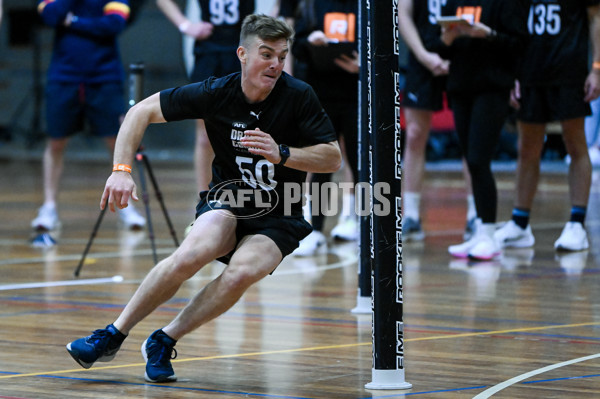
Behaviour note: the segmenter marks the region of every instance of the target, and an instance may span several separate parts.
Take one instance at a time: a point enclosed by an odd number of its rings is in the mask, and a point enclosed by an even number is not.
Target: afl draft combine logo
[[[268,214],[274,210],[279,202],[279,196],[277,192],[269,187],[262,187],[255,189],[248,187],[244,180],[239,179],[237,180],[230,180],[217,184],[208,191],[207,195],[209,208],[213,210],[230,210],[233,214],[231,215],[227,213],[226,216],[238,219],[248,219],[257,218]]]

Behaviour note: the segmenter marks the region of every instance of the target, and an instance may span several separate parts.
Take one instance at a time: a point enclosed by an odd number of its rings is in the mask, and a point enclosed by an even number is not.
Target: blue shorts
[[[82,130],[86,119],[89,124],[92,134],[99,137],[112,137],[118,134],[121,121],[125,113],[125,105],[123,87],[121,82],[109,82],[93,84],[85,84],[65,82],[51,82],[46,85],[46,130],[49,137],[58,139],[68,137]]]

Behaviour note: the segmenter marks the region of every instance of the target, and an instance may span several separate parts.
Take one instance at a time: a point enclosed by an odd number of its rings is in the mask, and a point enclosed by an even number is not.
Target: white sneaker
[[[126,227],[132,230],[138,230],[146,226],[146,219],[141,215],[139,213],[131,203],[126,208],[118,209],[120,219]]]
[[[41,231],[48,231],[56,229],[60,224],[58,217],[57,211],[55,206],[42,205],[39,209],[37,217],[31,222],[31,227],[36,230]]]
[[[575,222],[568,222],[563,229],[560,236],[554,245],[555,250],[560,251],[581,251],[589,248],[589,244],[586,232],[581,223]]]
[[[312,256],[321,253],[325,252],[327,248],[327,243],[325,235],[319,231],[313,231],[301,241],[297,249],[293,251],[293,255],[298,256]]]
[[[355,217],[351,216],[347,216],[342,220],[332,229],[331,234],[332,238],[348,241],[354,241],[358,239],[359,233],[359,229],[358,222]]]
[[[475,247],[481,240],[481,229],[479,228],[481,224],[481,220],[476,218],[475,234],[468,240],[462,243],[463,244],[452,245],[448,247],[448,250],[451,255],[458,258],[467,258],[471,249]]]
[[[501,254],[500,248],[495,239],[486,235],[481,235],[480,240],[468,253],[468,257],[471,259],[481,261],[488,261],[493,259]]]
[[[505,248],[525,248],[532,247],[535,243],[535,239],[532,233],[531,226],[529,225],[524,229],[519,226],[512,220],[507,222],[500,228],[495,231],[494,237],[500,247]]]

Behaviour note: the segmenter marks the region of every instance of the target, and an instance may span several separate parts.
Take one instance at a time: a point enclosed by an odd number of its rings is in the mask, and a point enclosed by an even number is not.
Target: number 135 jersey
[[[531,0],[528,19],[528,29],[530,37],[523,61],[520,78],[522,86],[546,86],[568,84],[583,85],[588,72],[588,52],[589,32],[587,7],[600,4],[600,0]]]

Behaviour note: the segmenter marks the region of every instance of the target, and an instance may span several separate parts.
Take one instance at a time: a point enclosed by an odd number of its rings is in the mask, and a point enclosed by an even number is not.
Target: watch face
[[[279,150],[281,158],[280,164],[284,164],[289,157],[290,155],[290,151],[288,146],[284,144],[282,144],[279,146]]]

